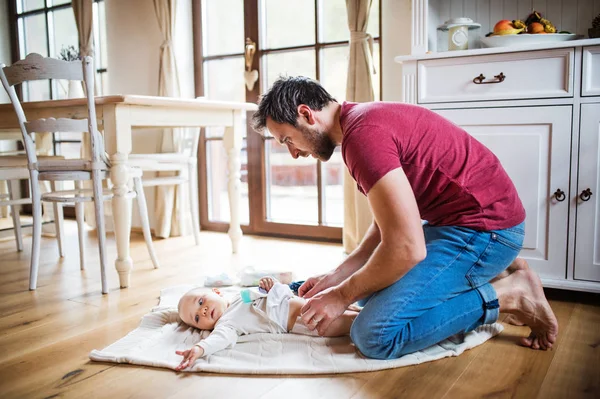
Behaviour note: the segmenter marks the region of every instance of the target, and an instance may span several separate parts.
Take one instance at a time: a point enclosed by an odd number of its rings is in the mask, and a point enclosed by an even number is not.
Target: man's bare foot
[[[516,258],[507,269],[500,273],[500,274],[490,281],[491,284],[499,280],[507,277],[511,274],[519,270],[528,270],[529,266],[525,260],[521,258]],[[522,326],[526,324],[519,320],[517,316],[511,314],[503,321],[507,323],[516,326]]]
[[[551,349],[556,341],[558,333],[558,322],[544,294],[541,282],[536,273],[528,269],[522,269],[514,272],[507,277],[499,280],[492,284],[497,293],[501,311],[515,315],[532,329],[529,337],[521,339],[521,344],[536,349]]]
[[[525,259],[520,258],[516,258],[508,267],[507,269],[506,269],[497,276],[490,281],[490,283],[493,283],[503,278],[507,277],[511,274],[519,270],[528,270],[529,268],[528,264],[525,260]]]

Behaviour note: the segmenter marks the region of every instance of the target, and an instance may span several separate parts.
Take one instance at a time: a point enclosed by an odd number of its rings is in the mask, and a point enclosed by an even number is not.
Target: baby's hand
[[[262,288],[268,293],[273,286],[277,281],[277,280],[272,277],[262,277],[259,281],[259,287]]]
[[[192,366],[197,359],[201,357],[204,353],[204,349],[196,345],[190,349],[185,351],[176,351],[176,354],[180,355],[184,357],[180,364],[176,367],[175,371],[180,371],[188,367]]]

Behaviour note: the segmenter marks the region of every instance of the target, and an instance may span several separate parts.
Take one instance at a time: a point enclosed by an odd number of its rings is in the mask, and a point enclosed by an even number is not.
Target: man
[[[500,311],[514,314],[531,328],[532,334],[521,343],[535,349],[549,349],[556,341],[558,330],[557,321],[546,299],[539,279],[522,259],[516,259],[523,243],[525,211],[512,182],[493,153],[463,130],[440,116],[424,108],[400,103],[338,103],[316,82],[304,77],[279,78],[262,98],[253,120],[256,131],[267,129],[280,144],[287,146],[293,158],[311,156],[325,162],[330,158],[336,146],[341,144],[343,158],[360,191],[367,196],[375,220],[358,248],[336,269],[329,273],[311,278],[300,287],[299,294],[310,299],[302,309],[302,320],[321,334],[351,304],[360,299],[365,306],[352,325],[351,339],[366,357],[383,359],[394,358],[425,348],[459,332],[467,332],[481,325],[496,322]]]

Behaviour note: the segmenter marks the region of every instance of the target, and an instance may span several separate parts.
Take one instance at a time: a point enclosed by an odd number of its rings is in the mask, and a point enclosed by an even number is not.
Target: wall
[[[144,0],[106,0],[106,8],[108,71],[109,77],[108,94],[125,94],[158,95],[159,55],[162,39],[152,1]],[[182,97],[194,97],[193,46],[191,0],[178,0],[177,4],[175,30],[173,40],[182,92]],[[134,129],[133,153],[152,153],[160,149],[161,129]],[[154,187],[145,190],[152,226],[154,223]],[[139,221],[134,211],[133,226],[139,226]]]
[[[435,50],[436,27],[449,18],[464,16],[471,18],[482,25],[481,31],[483,35],[492,30],[496,22],[501,19],[525,19],[532,9],[539,11],[543,16],[548,18],[560,30],[565,30],[587,36],[587,30],[591,25],[593,18],[600,13],[600,0],[429,0],[428,17],[429,48]],[[382,99],[389,101],[401,101],[402,97],[401,80],[401,65],[393,61],[394,56],[410,54],[411,0],[382,0],[382,72],[383,86]]]

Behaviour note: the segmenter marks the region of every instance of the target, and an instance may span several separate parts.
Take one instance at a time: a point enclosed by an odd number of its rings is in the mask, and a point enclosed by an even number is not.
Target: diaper
[[[289,286],[276,282],[266,296],[253,301],[252,305],[256,311],[265,317],[275,326],[277,331],[271,331],[275,333],[284,333],[288,332],[287,329],[289,314],[289,300],[294,296]]]

